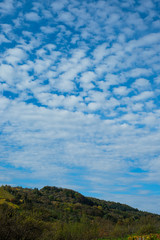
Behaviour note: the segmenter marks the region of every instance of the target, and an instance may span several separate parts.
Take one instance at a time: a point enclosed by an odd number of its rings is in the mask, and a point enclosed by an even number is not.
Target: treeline
[[[129,235],[136,234],[141,234],[156,233],[160,232],[160,216],[143,212],[123,204],[104,201],[93,198],[88,198],[72,190],[64,189],[53,187],[45,187],[41,190],[35,189],[29,189],[18,187],[14,188],[9,186],[2,186],[0,189],[0,240],[90,240],[106,238],[111,239],[119,238],[123,239]]]
[[[84,217],[78,222],[71,222],[55,221],[49,222],[51,221],[43,221],[38,218],[37,213],[25,211],[22,212],[10,207],[6,204],[2,204],[0,207],[0,240],[77,240],[86,240],[97,239],[99,236],[98,229],[95,223],[91,221]]]

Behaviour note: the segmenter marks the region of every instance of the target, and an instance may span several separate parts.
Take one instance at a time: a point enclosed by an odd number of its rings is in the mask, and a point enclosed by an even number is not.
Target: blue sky
[[[0,104],[0,184],[7,184],[41,188],[45,185],[64,187],[76,190],[88,196],[125,203],[143,210],[160,213],[160,87],[160,0],[154,0],[108,0],[104,1],[98,0],[54,0],[39,1],[16,0],[5,0],[0,2]]]

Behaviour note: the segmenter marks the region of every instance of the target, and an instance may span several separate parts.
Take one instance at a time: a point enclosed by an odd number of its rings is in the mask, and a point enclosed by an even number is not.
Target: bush
[[[145,234],[156,233],[156,227],[153,225],[149,223],[150,224],[143,225],[141,226],[138,232],[138,234],[145,235]]]

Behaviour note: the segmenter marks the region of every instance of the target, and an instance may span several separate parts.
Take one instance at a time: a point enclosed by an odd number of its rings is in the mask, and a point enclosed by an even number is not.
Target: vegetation
[[[126,239],[131,240],[141,238],[138,236],[143,236],[143,239],[158,239],[159,235],[155,235],[160,232],[160,216],[155,214],[139,211],[139,210],[123,204],[101,200],[93,198],[85,197],[79,193],[72,190],[46,186],[39,190],[37,188],[33,189],[19,187],[3,186],[0,189],[0,240],[78,240],[111,239]]]
[[[160,238],[160,234],[151,234],[147,235],[135,236],[130,236],[129,235],[128,240],[159,240]]]

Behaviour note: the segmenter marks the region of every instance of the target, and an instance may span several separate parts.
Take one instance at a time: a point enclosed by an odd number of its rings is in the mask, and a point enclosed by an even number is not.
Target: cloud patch
[[[42,1],[34,2],[5,0],[0,3],[1,20],[0,31],[1,54],[0,62],[0,170],[3,174],[0,180],[3,184],[20,184],[31,187],[47,185],[68,186],[81,191],[97,193],[99,197],[109,200],[121,201],[142,209],[155,212],[154,202],[159,198],[159,149],[160,129],[159,125],[160,117],[159,103],[160,85],[160,69],[159,46],[160,34],[158,24],[159,7],[155,1],[151,0],[146,3],[129,1],[77,1],[55,1],[51,3]],[[153,201],[146,201],[153,195]],[[143,201],[147,202],[144,208]],[[27,182],[28,175],[31,180]]]
[[[41,18],[40,17],[36,12],[28,12],[30,13],[26,13],[25,17],[27,21],[31,21],[36,22],[40,21]]]

